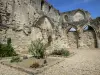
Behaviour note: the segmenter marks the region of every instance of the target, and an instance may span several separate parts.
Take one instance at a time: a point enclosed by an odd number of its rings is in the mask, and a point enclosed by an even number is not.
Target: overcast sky
[[[93,18],[97,18],[95,17],[100,16],[100,0],[46,0],[56,8],[59,10],[61,11],[59,12],[63,12],[72,10],[76,9],[81,8],[90,12]]]

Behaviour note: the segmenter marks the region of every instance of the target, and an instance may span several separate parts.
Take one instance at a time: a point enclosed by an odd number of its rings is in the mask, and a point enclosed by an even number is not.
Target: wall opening
[[[41,10],[43,10],[44,2],[43,0],[41,2]]]
[[[52,36],[48,36],[48,45],[51,45],[52,40]]]
[[[96,35],[95,31],[92,27],[87,25],[87,27],[86,25],[83,29],[83,37],[82,35],[83,39],[83,43],[85,44],[85,47],[92,48],[98,48]]]

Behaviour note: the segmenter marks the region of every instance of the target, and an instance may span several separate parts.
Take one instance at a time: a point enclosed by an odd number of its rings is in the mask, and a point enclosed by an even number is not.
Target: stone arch
[[[73,20],[74,21],[78,21],[83,20],[87,17],[84,16],[86,15],[85,12],[79,9],[80,10],[78,10],[74,13]]]
[[[50,18],[46,16],[41,16],[43,17],[40,17],[35,26],[37,27],[41,30],[43,38],[44,39],[45,39],[47,43],[48,41],[49,46],[52,41],[52,33],[54,25]]]
[[[85,15],[87,14],[83,11],[85,10],[79,9],[78,10],[77,9],[75,13],[77,13],[79,11],[85,14],[83,15]]]
[[[67,34],[69,47],[72,48],[78,48],[78,33],[76,28],[72,26],[68,29],[68,30]],[[71,31],[72,27],[75,31]]]
[[[54,24],[49,17],[44,15],[45,16],[40,17],[36,23],[35,26],[39,26],[45,19],[46,17],[51,24],[52,29],[54,26]]]
[[[83,34],[82,38],[83,36],[82,40],[83,38],[83,44],[86,46],[84,47],[93,48],[98,48],[97,42],[97,38],[96,29],[90,25],[85,25],[81,28],[83,28]]]

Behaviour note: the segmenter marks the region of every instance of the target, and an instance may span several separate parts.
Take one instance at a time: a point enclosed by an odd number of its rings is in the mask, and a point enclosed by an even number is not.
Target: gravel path
[[[74,50],[76,54],[73,56],[65,59],[65,61],[60,62],[62,63],[57,64],[52,67],[51,67],[43,72],[43,73],[37,75],[100,75],[100,50]]]
[[[51,67],[39,74],[37,75],[100,75],[100,50],[74,50],[75,54],[76,53],[74,56],[67,58],[63,58],[61,59],[65,59],[65,60]],[[19,71],[15,69],[5,66],[0,64],[0,75],[30,75],[26,73],[25,72]]]
[[[4,65],[0,64],[0,75],[30,75],[24,72],[20,71],[19,71],[13,68],[8,67]]]

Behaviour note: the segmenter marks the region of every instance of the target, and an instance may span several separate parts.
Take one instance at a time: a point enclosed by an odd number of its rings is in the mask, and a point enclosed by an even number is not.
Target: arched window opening
[[[76,30],[76,29],[72,27],[72,29],[71,27],[69,31],[71,32],[75,32]]]
[[[83,31],[87,31],[90,30],[88,31],[92,30],[94,31],[94,29],[90,26],[85,26],[83,29]]]

